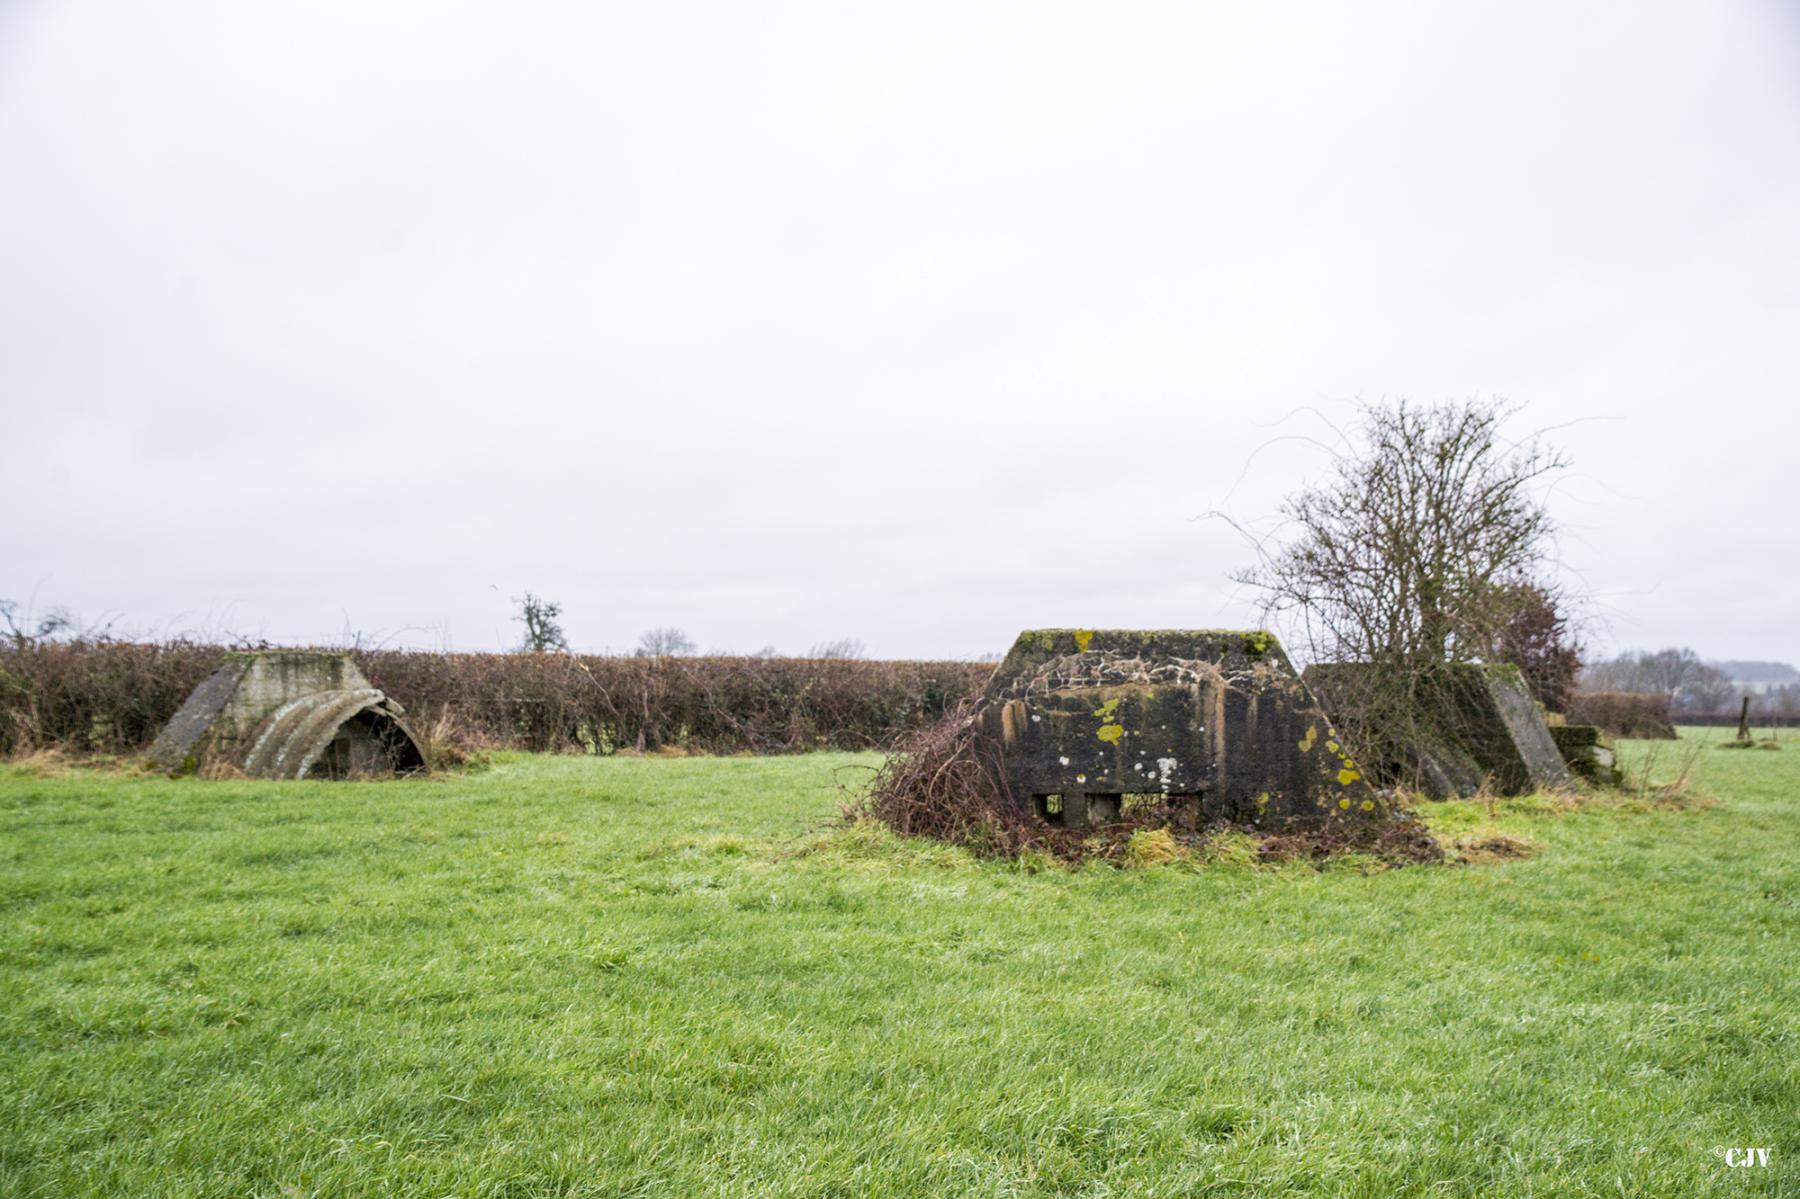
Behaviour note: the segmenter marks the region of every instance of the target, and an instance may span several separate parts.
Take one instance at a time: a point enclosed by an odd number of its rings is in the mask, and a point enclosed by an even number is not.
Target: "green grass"
[[[1684,810],[1431,805],[1427,817],[1449,834],[1490,824],[1541,843],[1536,857],[1495,866],[1257,870],[1229,852],[1212,865],[1033,870],[862,829],[833,833],[838,780],[856,783],[870,756],[661,760],[505,757],[486,773],[386,785],[168,781],[79,770],[43,777],[0,771],[0,1195],[925,1195],[1735,1196],[1800,1192],[1800,742],[1783,753],[1705,753],[1697,782],[1717,804]],[[1729,1169],[1714,1152],[1721,1146],[1770,1146],[1768,1169]]]

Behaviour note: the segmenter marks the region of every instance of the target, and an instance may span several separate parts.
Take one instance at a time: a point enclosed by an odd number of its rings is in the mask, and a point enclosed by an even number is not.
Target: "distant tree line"
[[[1590,663],[1582,670],[1578,681],[1582,690],[1667,694],[1670,698],[1670,712],[1675,715],[1729,715],[1736,712],[1744,695],[1751,694],[1753,712],[1765,714],[1800,713],[1800,681],[1771,686],[1761,678],[1749,680],[1736,679],[1719,665],[1705,661],[1691,648],[1680,647],[1653,651],[1631,650],[1605,660]],[[1752,663],[1773,669],[1760,672],[1767,675],[1792,668],[1779,663]]]

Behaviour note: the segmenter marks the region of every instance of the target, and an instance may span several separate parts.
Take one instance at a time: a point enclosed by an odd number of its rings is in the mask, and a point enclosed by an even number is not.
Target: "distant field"
[[[1537,856],[1500,865],[1411,868],[1386,873],[1229,865],[1033,872],[863,830],[832,831],[840,783],[858,784],[874,756],[660,759],[504,756],[486,772],[391,784],[236,783],[0,770],[0,1195],[215,1196],[937,1195],[1728,1196],[1800,1192],[1800,738],[1782,752],[1705,752],[1696,784],[1716,805],[1682,810],[1562,809],[1545,802],[1431,805],[1427,816],[1449,835],[1487,824],[1542,844]],[[1730,1169],[1714,1149],[1769,1147],[1769,1167]]]

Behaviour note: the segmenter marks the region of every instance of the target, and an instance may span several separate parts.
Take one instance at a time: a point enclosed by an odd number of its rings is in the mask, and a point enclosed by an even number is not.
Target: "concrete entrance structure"
[[[1323,820],[1336,814],[1373,812],[1381,805],[1273,636],[1265,632],[1041,629],[1022,633],[988,683],[975,719],[1000,748],[999,774],[1008,793],[1049,823],[1067,826],[1106,824],[1147,805],[1192,826],[1216,820],[1267,825]]]
[[[194,772],[212,763],[226,763],[253,777],[292,779],[310,777],[337,778],[363,774],[408,773],[425,769],[423,747],[403,719],[404,709],[369,684],[347,654],[294,651],[232,653],[188,698],[152,744],[149,757],[157,768],[174,774]]]
[[[1394,716],[1375,729],[1374,737],[1386,743],[1378,749],[1362,747],[1383,782],[1405,781],[1437,799],[1473,795],[1487,782],[1501,795],[1518,795],[1541,789],[1567,789],[1574,783],[1542,713],[1515,667],[1496,665],[1451,665],[1433,692],[1430,709]],[[1371,666],[1359,662],[1309,666],[1304,679],[1330,712],[1382,693]]]
[[[1596,725],[1550,725],[1549,732],[1571,771],[1593,783],[1604,786],[1620,786],[1623,781],[1623,770],[1618,764],[1615,744],[1605,730]]]

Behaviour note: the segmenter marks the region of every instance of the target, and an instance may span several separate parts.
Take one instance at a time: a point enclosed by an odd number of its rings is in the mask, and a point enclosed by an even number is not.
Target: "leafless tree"
[[[685,656],[694,654],[698,648],[695,642],[681,629],[671,626],[661,626],[641,633],[635,655],[643,657]]]
[[[569,647],[559,621],[562,610],[560,605],[544,599],[529,591],[524,596],[514,600],[521,612],[513,620],[526,626],[520,649],[526,652],[568,652]]]
[[[1518,443],[1504,437],[1501,426],[1517,409],[1496,400],[1423,405],[1401,401],[1363,407],[1358,428],[1333,455],[1329,477],[1290,496],[1282,508],[1283,526],[1269,541],[1258,542],[1259,564],[1236,577],[1262,593],[1265,619],[1289,633],[1301,655],[1317,663],[1361,663],[1365,668],[1337,674],[1330,705],[1345,733],[1368,755],[1417,736],[1417,724],[1452,701],[1449,665],[1498,660],[1506,632],[1526,596],[1552,596],[1542,581],[1553,552],[1554,525],[1539,493],[1549,477],[1567,465],[1565,456],[1535,437]]]
[[[1627,651],[1607,660],[1590,665],[1581,675],[1581,684],[1587,690],[1667,694],[1670,698],[1670,710],[1679,713],[1717,713],[1726,709],[1738,694],[1730,679],[1724,672],[1702,660],[1694,650],[1683,647],[1653,651]]]
[[[0,622],[5,626],[4,635],[13,642],[15,648],[22,649],[29,645],[75,628],[74,617],[60,608],[40,617],[35,616],[27,610],[22,611],[19,602],[11,600],[0,600]]]
[[[862,641],[852,638],[841,638],[813,645],[806,656],[816,659],[862,659],[866,653],[866,647]]]

